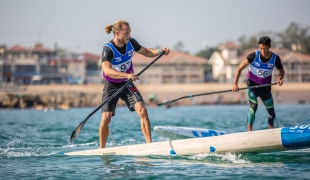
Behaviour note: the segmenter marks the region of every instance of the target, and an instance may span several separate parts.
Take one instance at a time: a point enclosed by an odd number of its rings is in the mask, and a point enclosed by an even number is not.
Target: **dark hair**
[[[264,36],[260,37],[260,38],[258,42],[258,44],[261,44],[266,45],[270,47],[271,43],[271,39],[267,36]]]

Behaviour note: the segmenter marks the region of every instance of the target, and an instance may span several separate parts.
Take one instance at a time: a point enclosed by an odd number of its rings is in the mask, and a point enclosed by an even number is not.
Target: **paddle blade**
[[[83,122],[79,124],[73,132],[72,132],[70,140],[70,143],[73,142],[78,135],[81,130],[85,124],[87,120],[84,120]]]

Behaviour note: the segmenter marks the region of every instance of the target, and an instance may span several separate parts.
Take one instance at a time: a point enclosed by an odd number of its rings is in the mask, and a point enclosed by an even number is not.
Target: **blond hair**
[[[110,34],[112,31],[113,29],[113,34],[115,34],[115,32],[121,30],[122,28],[122,26],[123,24],[129,26],[129,23],[124,20],[119,20],[115,22],[114,25],[109,25],[105,27],[105,30],[107,34]]]

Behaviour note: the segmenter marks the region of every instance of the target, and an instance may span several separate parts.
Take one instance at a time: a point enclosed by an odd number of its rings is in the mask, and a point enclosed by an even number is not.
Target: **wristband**
[[[158,55],[160,55],[162,53],[160,49],[158,49]]]

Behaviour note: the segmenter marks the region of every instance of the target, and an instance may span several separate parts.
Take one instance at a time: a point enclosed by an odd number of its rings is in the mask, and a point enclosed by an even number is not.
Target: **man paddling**
[[[282,79],[283,79],[285,73],[279,56],[269,50],[271,45],[271,39],[267,36],[261,36],[258,42],[259,46],[259,50],[257,50],[246,57],[239,66],[237,70],[234,79],[233,89],[231,90],[235,92],[239,90],[238,86],[238,82],[241,72],[245,67],[249,65],[247,78],[248,76],[247,85],[252,86],[266,84],[271,84],[272,80],[272,73],[274,66],[279,70],[279,74],[277,79],[277,83],[280,87],[283,83]],[[248,131],[252,131],[253,124],[255,119],[255,114],[258,106],[257,97],[260,97],[264,104],[268,112],[268,128],[274,128],[274,123],[275,115],[273,98],[271,92],[271,86],[265,86],[267,87],[255,88],[248,88],[248,98],[250,105],[250,109],[248,113],[247,119],[248,127]]]
[[[110,34],[112,31],[115,37],[104,45],[102,53],[102,65],[103,75],[105,82],[102,97],[103,102],[107,100],[111,96],[129,80],[135,81],[139,79],[136,73],[134,73],[132,61],[132,57],[135,51],[136,52],[147,57],[155,57],[163,53],[167,56],[170,52],[170,48],[166,47],[160,49],[146,48],[142,46],[133,38],[130,37],[131,29],[128,22],[121,20],[114,22],[114,25],[109,25],[105,27],[106,33]],[[140,93],[133,83],[130,83],[127,87],[102,107],[102,115],[99,129],[100,149],[105,147],[109,132],[109,124],[113,115],[115,115],[115,111],[118,99],[120,98],[125,101],[130,111],[136,111],[140,118],[141,125],[141,129],[147,143],[152,142],[151,133],[150,122],[146,108],[142,97]]]

